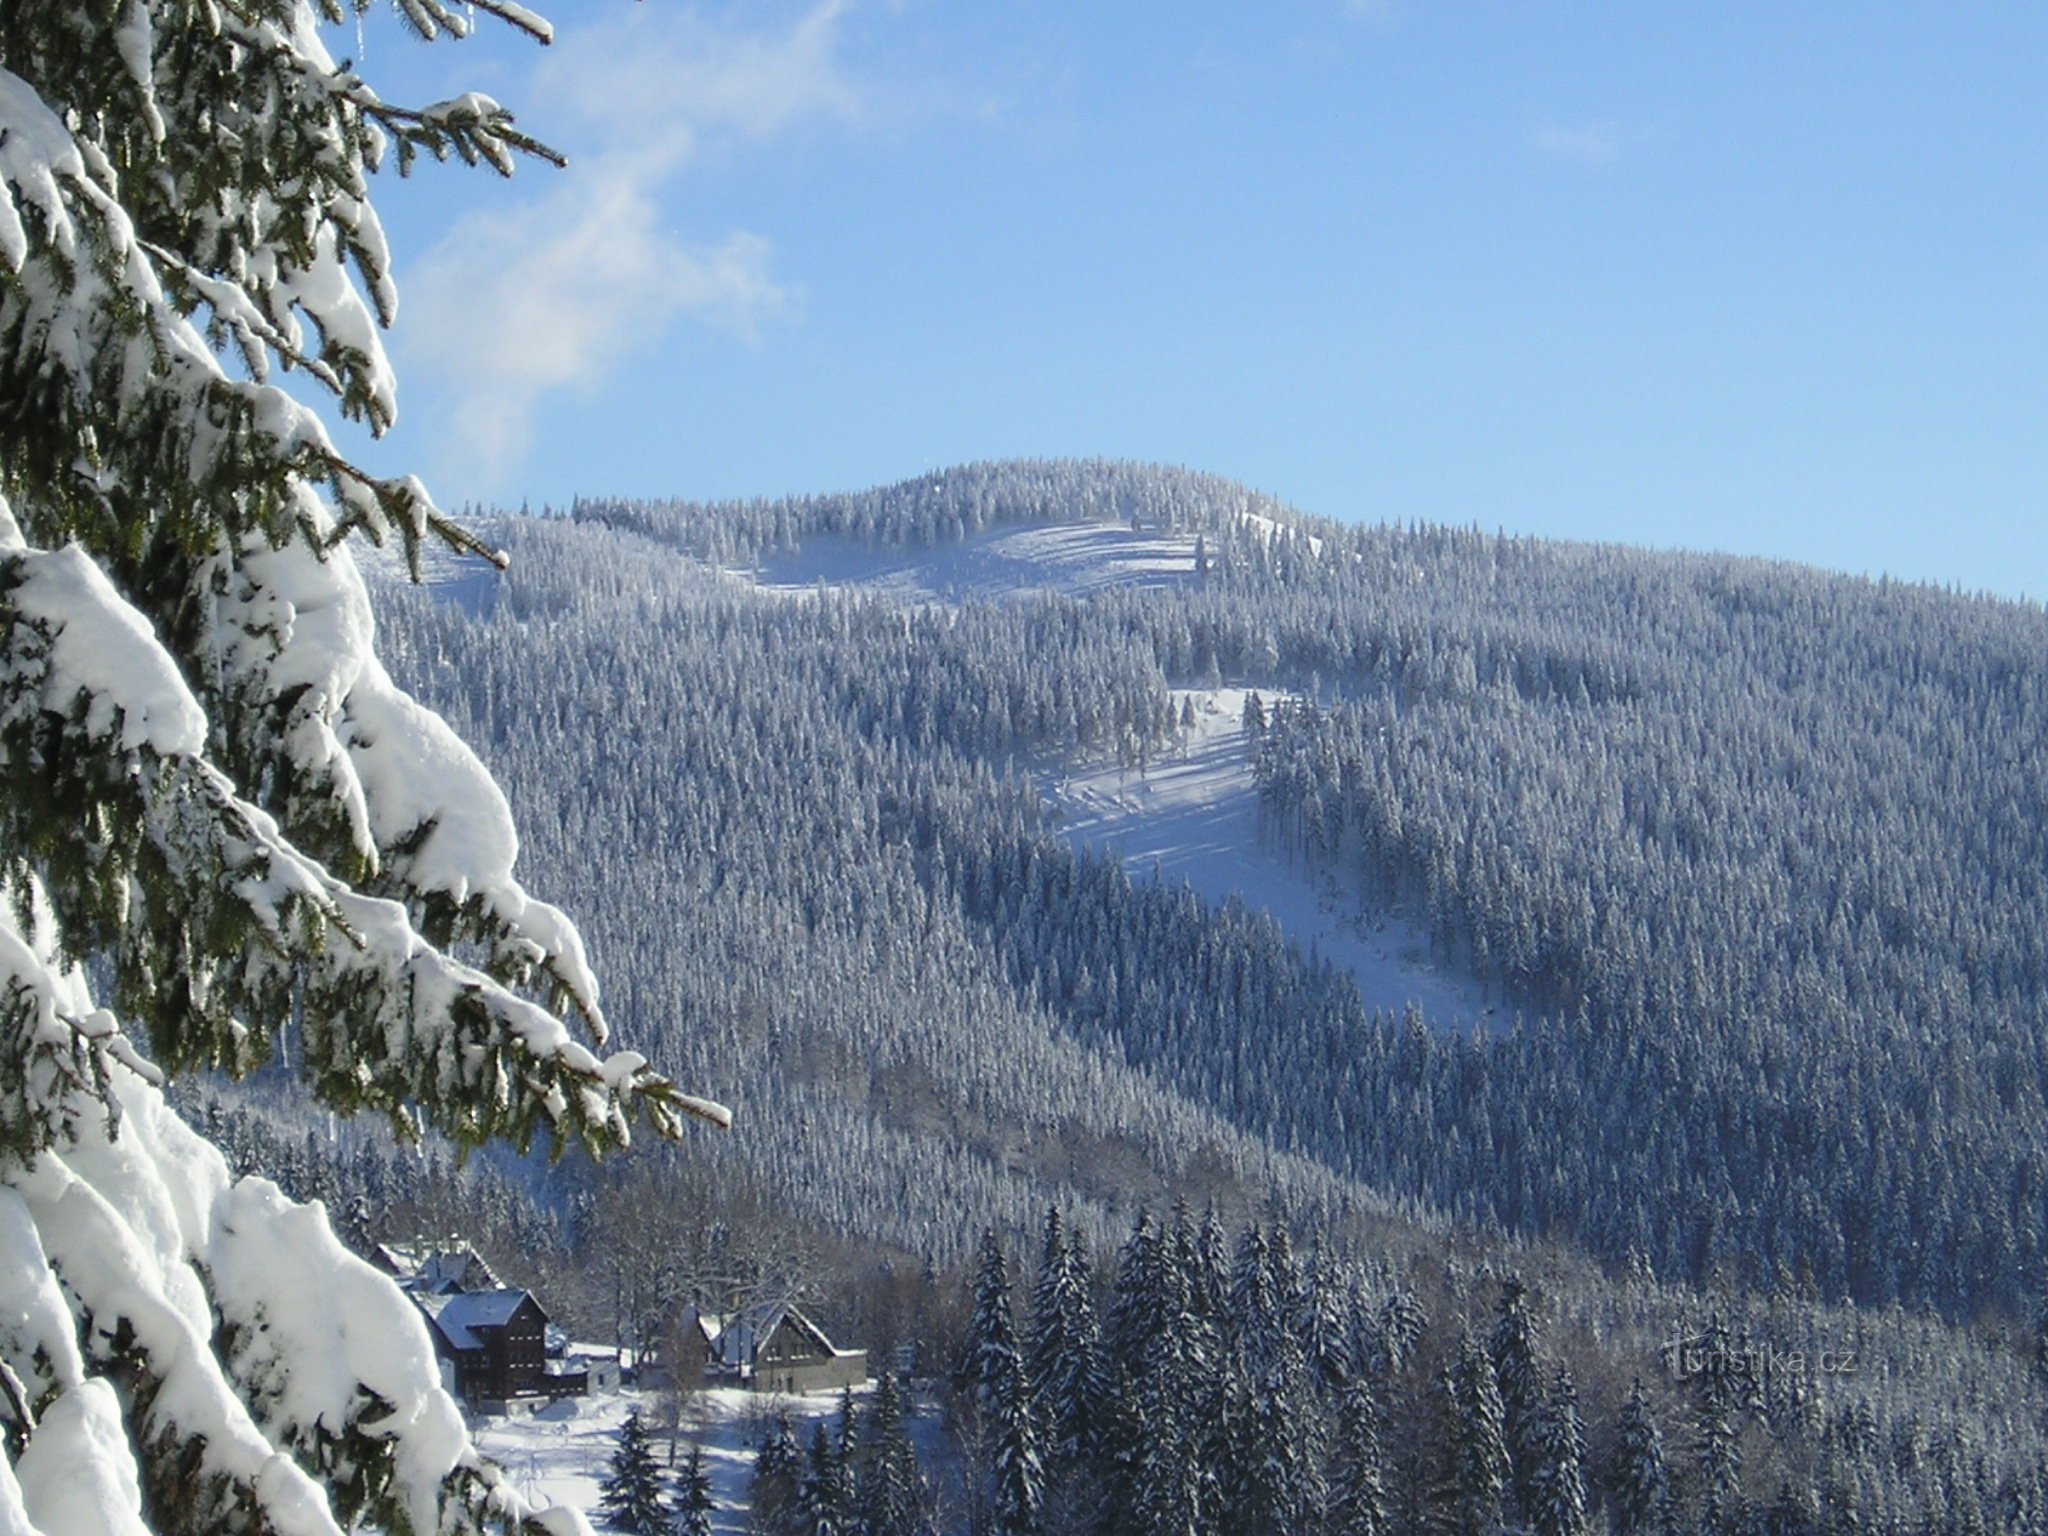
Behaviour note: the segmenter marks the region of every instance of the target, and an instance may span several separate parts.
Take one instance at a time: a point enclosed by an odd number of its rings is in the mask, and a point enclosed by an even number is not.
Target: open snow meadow
[[[1134,529],[1124,523],[1099,522],[1017,526],[987,530],[950,545],[914,550],[871,546],[840,535],[811,536],[799,550],[767,557],[755,576],[762,591],[786,595],[823,589],[855,589],[901,601],[956,603],[971,599],[998,600],[1040,593],[1080,596],[1117,589],[1154,588],[1194,579],[1197,553],[1195,537],[1159,530]]]
[[[478,1448],[501,1467],[516,1490],[541,1508],[567,1507],[581,1512],[602,1529],[598,1513],[601,1487],[622,1425],[636,1407],[650,1426],[656,1422],[659,1406],[653,1395],[627,1391],[566,1400],[536,1414],[484,1417],[472,1428]],[[769,1397],[738,1389],[709,1389],[693,1395],[691,1421],[678,1433],[677,1452],[679,1462],[692,1440],[702,1447],[715,1505],[711,1528],[722,1536],[748,1532],[748,1487],[755,1451],[772,1414],[786,1411],[799,1444],[808,1444],[814,1423],[836,1419],[837,1396]],[[665,1465],[669,1439],[657,1432],[654,1444]]]
[[[650,1429],[656,1454],[666,1469],[670,1441],[666,1430],[656,1429],[662,1405],[658,1395],[628,1390],[564,1400],[533,1414],[487,1416],[474,1421],[472,1431],[477,1447],[503,1470],[514,1489],[537,1507],[574,1509],[604,1530],[598,1514],[602,1487],[624,1421],[637,1408]],[[693,1394],[675,1439],[676,1463],[683,1463],[693,1442],[702,1449],[714,1507],[710,1529],[719,1536],[748,1536],[750,1483],[755,1455],[775,1414],[787,1415],[798,1446],[809,1446],[814,1428],[822,1423],[829,1433],[837,1423],[842,1399],[835,1392],[793,1396],[762,1394],[736,1388],[708,1388]],[[910,1416],[906,1427],[924,1465],[937,1465],[940,1427],[928,1409]],[[873,1392],[870,1385],[853,1392],[857,1410],[865,1409]]]

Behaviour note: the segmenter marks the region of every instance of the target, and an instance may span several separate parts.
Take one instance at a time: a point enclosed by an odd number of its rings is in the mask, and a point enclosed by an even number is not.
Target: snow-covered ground
[[[763,591],[798,594],[825,587],[854,587],[909,603],[1001,598],[1048,591],[1075,596],[1113,588],[1162,586],[1192,579],[1195,574],[1195,536],[1150,529],[1136,530],[1121,522],[1008,525],[950,545],[918,549],[870,547],[842,536],[813,537],[799,551],[768,557],[754,578]]]
[[[559,1419],[516,1416],[483,1418],[474,1427],[474,1438],[481,1451],[505,1469],[518,1492],[547,1506],[569,1506],[583,1511],[602,1530],[597,1512],[601,1486],[617,1443],[618,1430],[635,1405],[651,1429],[658,1418],[656,1397],[629,1391],[572,1400],[576,1417]],[[840,1404],[837,1394],[774,1398],[731,1388],[697,1393],[695,1416],[678,1439],[677,1462],[682,1465],[693,1439],[702,1446],[714,1499],[713,1531],[737,1535],[747,1531],[747,1500],[754,1456],[773,1411],[788,1411],[799,1446],[808,1446],[815,1421],[835,1422]],[[668,1439],[657,1431],[656,1457],[665,1461]]]
[[[1045,774],[1040,785],[1065,834],[1076,846],[1117,853],[1136,877],[1156,870],[1163,879],[1185,881],[1213,904],[1235,895],[1250,909],[1267,911],[1304,952],[1313,949],[1354,978],[1368,1007],[1398,1010],[1412,1001],[1438,1027],[1469,1029],[1493,1012],[1476,982],[1430,963],[1426,936],[1418,927],[1388,912],[1362,912],[1357,894],[1264,845],[1259,835],[1257,794],[1241,728],[1245,688],[1174,692],[1176,713],[1188,698],[1195,702],[1196,724],[1185,750],[1156,757],[1145,774],[1108,765],[1081,772]]]

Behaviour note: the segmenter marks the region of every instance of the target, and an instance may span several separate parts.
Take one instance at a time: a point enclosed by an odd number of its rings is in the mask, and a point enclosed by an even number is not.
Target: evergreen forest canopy
[[[1050,1113],[1075,1122],[1041,1144],[984,1149],[985,1201],[1082,1123],[1124,1124],[1151,1167],[1179,1168],[1202,1147],[1221,1166],[1293,1158],[1312,1185],[1324,1173],[1483,1227],[1564,1237],[1661,1275],[2021,1316],[2037,1291],[2042,1258],[2047,620],[2037,608],[1758,563],[1535,543],[1442,529],[1341,528],[1192,474],[1115,465],[987,465],[852,497],[727,506],[581,502],[570,521],[511,521],[489,531],[529,553],[482,611],[412,599],[394,607],[393,644],[423,688],[492,751],[519,801],[535,862],[572,892],[604,952],[624,960],[621,995],[683,1073],[735,1091],[761,1073],[863,1141],[923,1123],[916,1083],[943,1054],[981,1066],[968,1105],[1068,1079],[1031,1054],[1059,1055],[1078,1075]],[[1341,974],[1293,952],[1264,920],[1072,852],[1045,824],[1028,768],[1049,759],[1169,754],[1176,731],[1170,690],[1223,679],[1265,690],[1274,703],[1247,740],[1275,841],[1339,872],[1362,903],[1390,903],[1427,924],[1441,959],[1481,974],[1518,1008],[1521,1022],[1470,1037],[1368,1012]],[[1207,574],[1145,590],[907,609],[853,594],[765,600],[694,558],[747,562],[820,534],[915,546],[1018,520],[1131,518],[1202,534]],[[914,1252],[923,1190],[862,1192],[845,1206],[902,1209]],[[722,1020],[708,1034],[665,1038],[662,1020]],[[1225,1128],[1196,1136],[1159,1115],[1192,1113]],[[514,672],[558,683],[552,700],[513,688]],[[833,953],[833,963],[769,966],[772,953]],[[1022,1188],[997,1203],[1013,1225],[1028,1214]]]
[[[2042,1515],[2036,1339],[2042,1062],[2024,1024],[2037,1004],[2038,792],[2022,771],[2040,726],[2039,610],[1748,562],[1535,544],[1441,529],[1351,529],[1307,519],[1216,479],[1126,465],[998,464],[853,496],[717,507],[584,501],[569,516],[488,520],[516,560],[505,578],[456,569],[381,595],[386,653],[495,763],[519,813],[531,865],[577,903],[617,1014],[678,1074],[748,1107],[738,1134],[687,1148],[686,1178],[942,1274],[961,1270],[984,1226],[1027,1252],[1049,1205],[1096,1260],[1130,1261],[1139,1207],[1221,1208],[1239,1222],[1276,1209],[1342,1254],[1341,1305],[1380,1320],[1422,1298],[1430,1365],[1379,1398],[1396,1502],[1441,1513],[1442,1404],[1460,1392],[1458,1322],[1483,1328],[1504,1270],[1532,1266],[1602,1466],[1631,1420],[1630,1376],[1644,1374],[1690,1510],[1716,1529],[1747,1529],[1716,1487],[1786,1530],[2027,1528]],[[1180,751],[1176,690],[1233,683],[1261,690],[1240,737],[1271,844],[1425,926],[1441,964],[1475,971],[1522,1022],[1476,1031],[1365,1007],[1348,975],[1294,948],[1268,919],[1076,850],[1053,823],[1043,786],[1075,762],[1124,762],[1134,780]],[[907,602],[827,587],[764,589],[731,574],[810,545],[936,552],[1007,528],[1110,517],[1202,542],[1178,579],[1134,589]],[[1813,1358],[1847,1338],[1867,1368],[1740,1411],[1724,1446],[1663,1354],[1683,1337],[1721,1337]],[[1070,1456],[1044,1496],[1085,1498],[1122,1474]],[[1197,1440],[1142,1448],[1227,1470],[1235,1452]],[[1342,1402],[1289,1391],[1323,1434],[1341,1430]],[[1179,1377],[1175,1423],[1204,1420],[1200,1372]],[[1594,1255],[1610,1278],[1523,1246],[1540,1238]],[[1307,1459],[1335,1476],[1333,1441]]]

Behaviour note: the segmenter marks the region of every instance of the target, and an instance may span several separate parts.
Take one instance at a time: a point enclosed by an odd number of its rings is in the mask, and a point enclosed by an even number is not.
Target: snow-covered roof
[[[792,1303],[773,1303],[730,1314],[697,1313],[697,1322],[708,1340],[712,1363],[743,1371],[752,1369],[761,1346],[786,1322],[812,1343],[820,1353],[842,1359],[862,1352],[837,1349],[819,1326]]]
[[[453,1349],[463,1351],[483,1348],[483,1342],[474,1331],[479,1328],[503,1328],[523,1305],[531,1301],[530,1293],[522,1290],[500,1288],[484,1291],[441,1293],[413,1291],[414,1299]]]
[[[472,1247],[454,1239],[378,1244],[376,1255],[378,1263],[399,1279],[402,1288],[429,1292],[478,1291],[501,1288],[502,1282]]]

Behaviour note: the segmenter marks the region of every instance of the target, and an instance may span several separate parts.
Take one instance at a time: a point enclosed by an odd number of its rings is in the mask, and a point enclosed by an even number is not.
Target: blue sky
[[[975,458],[1105,455],[1210,469],[1340,519],[1445,521],[1549,536],[1736,551],[2011,594],[2048,594],[2048,354],[2048,10],[2030,5],[1355,3],[1108,5],[1003,0],[721,5],[590,0],[550,8],[559,41],[543,51],[489,26],[475,42],[426,48],[379,25],[336,43],[395,101],[485,88],[573,158],[571,170],[497,177],[431,169],[379,197],[399,259],[401,425],[374,458],[424,472],[442,500],[564,502],[577,492],[715,497],[856,488]]]

